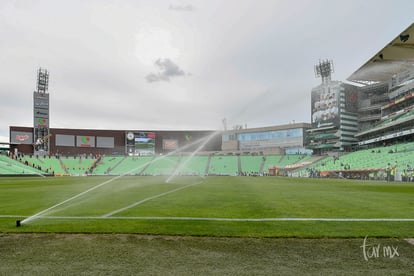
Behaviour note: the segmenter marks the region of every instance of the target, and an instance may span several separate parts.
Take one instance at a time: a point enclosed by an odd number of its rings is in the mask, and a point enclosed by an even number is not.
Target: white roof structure
[[[413,23],[382,49],[351,75],[347,80],[353,82],[364,84],[371,84],[390,80],[395,75],[414,67],[414,23]]]

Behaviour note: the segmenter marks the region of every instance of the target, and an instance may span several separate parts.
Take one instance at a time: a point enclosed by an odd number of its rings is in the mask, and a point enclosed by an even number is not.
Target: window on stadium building
[[[303,147],[303,129],[299,128],[294,129],[280,130],[271,131],[248,133],[241,133],[237,135],[237,139],[239,142],[239,150],[258,150],[276,148],[299,148]]]
[[[299,128],[294,129],[283,130],[273,131],[260,132],[252,133],[244,133],[238,134],[237,139],[237,140],[242,141],[248,141],[269,140],[283,140],[291,138],[302,138],[303,136],[303,130]]]
[[[236,135],[234,134],[224,134],[222,137],[223,141],[232,141],[236,140]]]

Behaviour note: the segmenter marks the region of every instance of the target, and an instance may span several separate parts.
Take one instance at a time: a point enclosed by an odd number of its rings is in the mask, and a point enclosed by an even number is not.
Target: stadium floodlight
[[[38,72],[37,83],[37,92],[42,93],[42,94],[46,93],[48,89],[49,73],[46,69],[39,68]]]
[[[319,60],[319,62],[318,64],[314,66],[315,74],[316,78],[321,77],[322,79],[322,83],[325,83],[330,81],[331,79],[331,75],[334,71],[333,61],[331,60],[323,60],[325,61]]]

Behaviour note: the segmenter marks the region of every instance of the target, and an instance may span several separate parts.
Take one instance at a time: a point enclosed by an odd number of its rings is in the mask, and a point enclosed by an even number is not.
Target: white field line
[[[30,221],[39,217],[53,209],[62,205],[68,202],[84,195],[85,194],[89,193],[89,192],[99,188],[100,187],[105,185],[119,178],[123,177],[123,175],[119,175],[121,176],[114,177],[98,185],[94,186],[90,188],[85,191],[71,197],[65,200],[46,209],[38,213],[27,218],[22,221],[22,224],[26,222]]]
[[[45,219],[68,220],[171,220],[194,221],[208,221],[251,222],[266,222],[289,221],[309,221],[332,222],[414,222],[414,218],[298,218],[300,217],[294,218],[223,218],[201,217],[124,217],[114,217],[92,216],[38,216],[37,219]],[[0,215],[0,218],[24,218],[29,216],[9,215]]]
[[[29,216],[17,215],[0,215],[0,218],[26,218]]]
[[[179,149],[177,149],[161,157],[153,159],[145,164],[142,165],[132,169],[129,171],[125,173],[112,178],[108,180],[89,189],[61,202],[54,205],[29,217],[28,217],[21,222],[23,224],[35,219],[38,217],[42,216],[46,213],[57,207],[58,207],[68,202],[92,191],[113,181],[123,177],[141,168],[147,164],[151,164],[168,156],[185,149],[193,145],[196,145],[204,140],[204,138],[201,138],[189,144],[188,144],[183,147]],[[215,132],[215,136],[217,133],[219,132]]]
[[[127,206],[108,213],[101,216],[104,218],[113,216],[113,215],[129,209],[146,202],[172,193],[197,185],[202,183],[202,181],[201,181],[194,183],[181,187],[165,192],[149,197],[146,198],[136,202]]]

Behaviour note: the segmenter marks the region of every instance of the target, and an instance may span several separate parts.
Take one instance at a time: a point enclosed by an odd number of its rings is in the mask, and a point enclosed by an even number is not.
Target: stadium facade
[[[331,70],[329,62],[322,62],[316,67],[317,75],[322,77],[322,84],[312,89],[312,99],[311,103],[312,115],[312,127],[308,132],[308,148],[313,149],[315,153],[323,154],[333,152],[351,151],[358,148],[373,147],[414,140],[414,23],[402,32],[356,71],[347,78],[347,82],[331,81],[330,76]]]
[[[241,152],[262,152],[280,154],[302,154],[307,153],[306,146],[306,131],[310,128],[310,124],[306,123],[293,123],[291,124],[267,127],[244,129],[240,127],[233,130],[224,131],[222,135],[222,151]]]
[[[358,96],[358,92],[356,87],[339,81],[331,81],[330,74],[327,73],[323,78],[322,84],[312,89],[311,96],[311,107],[312,107],[311,122],[312,128],[308,130],[307,140],[307,147],[316,153],[321,154],[326,152],[341,151],[350,151],[357,140],[355,136],[358,130],[358,116],[357,112]],[[326,66],[330,67],[331,62],[322,62],[319,66]]]
[[[142,155],[167,154],[180,148],[188,152],[194,151],[199,145],[198,141],[207,137],[215,133],[214,131],[172,131],[146,130],[108,130],[86,129],[72,129],[50,128],[48,133],[52,134],[48,140],[49,145],[47,155],[66,155],[70,156],[82,154],[105,155]],[[10,151],[19,153],[44,155],[47,153],[35,150],[36,144],[33,139],[35,128],[27,127],[10,126]],[[221,151],[221,137],[217,134],[202,148],[206,151]]]
[[[361,89],[361,102],[360,107],[361,113],[360,120],[361,122],[359,131],[356,135],[359,141],[359,146],[363,147],[372,146],[385,145],[396,141],[401,142],[412,141],[414,137],[414,67],[395,75],[387,82],[365,87]],[[363,111],[369,111],[369,114],[364,114]]]

